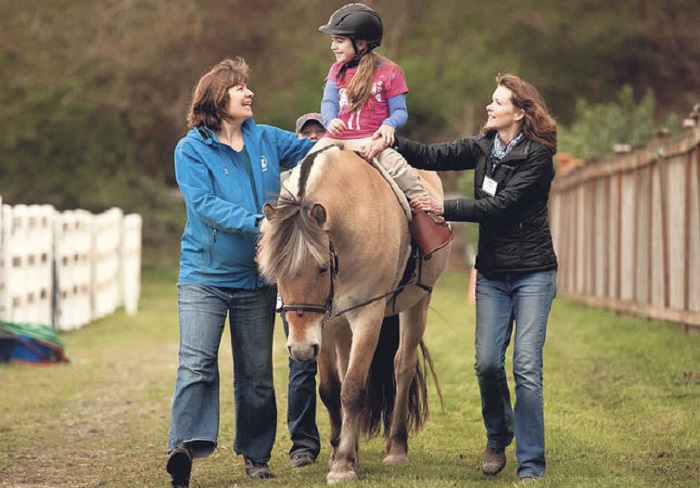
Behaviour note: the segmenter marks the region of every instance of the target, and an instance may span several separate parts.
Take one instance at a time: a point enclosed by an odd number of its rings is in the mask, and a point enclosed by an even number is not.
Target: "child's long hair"
[[[355,74],[346,87],[346,91],[349,105],[348,112],[356,112],[370,100],[371,91],[374,74],[374,70],[382,63],[394,63],[388,59],[373,52],[369,52],[363,56],[360,60]]]

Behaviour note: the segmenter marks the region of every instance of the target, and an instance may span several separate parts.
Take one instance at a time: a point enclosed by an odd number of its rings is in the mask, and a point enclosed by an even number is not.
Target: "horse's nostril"
[[[313,356],[314,358],[318,357],[319,351],[320,348],[318,344],[316,344],[312,346],[313,352]]]
[[[293,355],[292,348],[288,346],[287,348],[288,354],[292,359],[295,359]]]

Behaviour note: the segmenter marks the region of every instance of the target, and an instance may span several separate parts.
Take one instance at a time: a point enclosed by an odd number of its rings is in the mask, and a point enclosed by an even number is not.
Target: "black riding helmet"
[[[332,14],[327,24],[319,27],[319,31],[326,34],[345,36],[351,39],[356,55],[363,55],[368,53],[381,45],[383,33],[383,27],[380,15],[375,11],[366,5],[361,3],[350,3],[342,7]],[[367,52],[359,53],[355,41],[357,39],[365,40],[368,43]]]

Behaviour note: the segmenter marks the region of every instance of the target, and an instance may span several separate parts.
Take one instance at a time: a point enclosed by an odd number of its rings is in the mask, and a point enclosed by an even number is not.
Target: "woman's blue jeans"
[[[476,326],[475,342],[476,356],[475,368],[481,393],[482,413],[486,429],[488,447],[496,449],[503,449],[510,444],[515,436],[518,465],[518,476],[542,477],[545,471],[545,446],[543,392],[543,348],[545,341],[548,316],[556,293],[556,271],[546,271],[509,276],[492,280],[479,272],[477,281]],[[505,368],[505,352],[514,334],[513,363],[516,401],[514,411],[511,403]]]
[[[272,352],[275,311],[276,288],[268,287],[252,290],[235,289],[180,283],[178,297],[180,332],[179,364],[172,405],[168,452],[180,443],[187,443],[193,448],[195,457],[205,457],[216,449],[219,426],[219,387],[218,352],[227,314],[230,322],[234,374],[235,432],[234,451],[258,462],[269,461],[276,434],[277,414],[273,378]]]

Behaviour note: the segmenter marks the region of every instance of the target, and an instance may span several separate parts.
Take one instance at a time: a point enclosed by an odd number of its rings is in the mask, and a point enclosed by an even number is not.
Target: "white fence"
[[[137,312],[140,291],[141,245],[142,220],[138,214],[123,215],[122,210],[114,208],[98,215],[82,210],[59,212],[49,205],[3,205],[0,215],[0,319],[12,322],[27,322],[49,324],[60,330],[80,328],[93,320],[106,316],[123,306],[128,314]]]

